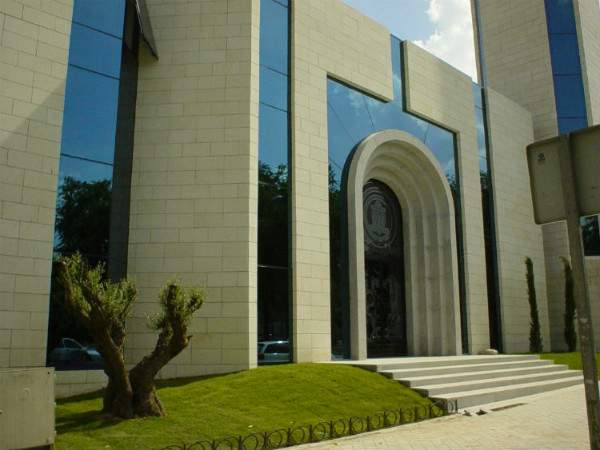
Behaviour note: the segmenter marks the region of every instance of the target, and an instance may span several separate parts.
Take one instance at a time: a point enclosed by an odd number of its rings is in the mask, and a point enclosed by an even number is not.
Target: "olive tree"
[[[178,280],[169,280],[159,294],[160,312],[149,319],[149,326],[159,333],[154,349],[130,370],[125,366],[124,347],[126,335],[126,323],[137,296],[137,291],[133,282],[129,280],[114,282],[106,280],[103,263],[91,268],[77,252],[71,256],[61,257],[57,263],[59,280],[64,289],[64,297],[67,308],[88,330],[105,364],[104,370],[108,378],[103,400],[103,412],[121,418],[152,416],[162,416],[166,413],[156,393],[155,378],[160,369],[189,345],[191,337],[188,333],[188,326],[193,315],[202,305],[205,296],[201,289],[184,289]]]

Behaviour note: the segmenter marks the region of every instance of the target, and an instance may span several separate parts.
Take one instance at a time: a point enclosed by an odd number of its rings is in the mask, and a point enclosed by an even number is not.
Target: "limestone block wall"
[[[149,0],[148,7],[155,34],[160,60],[154,60],[147,51],[141,51],[140,58],[131,199],[131,212],[128,273],[137,283],[141,297],[134,310],[127,347],[127,361],[133,363],[153,348],[157,335],[146,327],[146,315],[158,310],[157,296],[160,287],[170,277],[179,276],[185,284],[205,286],[208,298],[191,325],[194,336],[191,345],[164,369],[161,375],[166,377],[194,375],[247,369],[256,366],[256,263],[259,17],[259,2],[251,0]]]
[[[338,0],[303,0],[294,2],[292,10],[292,82],[291,97],[292,119],[292,228],[294,353],[296,362],[329,360],[331,356],[329,241],[328,195],[327,82],[328,75],[386,100],[392,99],[392,80],[390,35],[387,29],[352,9]]]
[[[545,19],[544,0],[479,0],[481,21],[479,29],[482,39],[488,86],[528,109],[532,113],[535,141],[556,135],[557,123],[554,90],[547,27]]]
[[[593,257],[586,257],[585,265],[588,282],[588,287],[589,299],[591,304],[592,318],[594,329],[594,337],[597,349],[600,345],[600,257],[595,256]]]
[[[406,97],[407,109],[458,133],[458,164],[462,197],[462,212],[468,327],[470,351],[474,353],[489,347],[488,302],[487,295],[485,254],[479,162],[475,123],[474,101],[471,78],[412,43],[404,43]]]
[[[524,258],[530,257],[533,262],[539,314],[541,325],[543,342],[546,350],[550,350],[550,338],[543,239],[541,227],[534,223],[533,208],[525,149],[527,145],[533,141],[533,132],[531,114],[514,102],[491,89],[486,89],[486,101],[488,108],[488,122],[490,141],[490,159],[496,216],[499,285],[505,353],[529,351],[529,327],[530,315]]]
[[[586,97],[589,125],[594,125],[600,123],[600,6],[598,2],[594,0],[574,0],[574,8],[580,44],[580,55],[584,84],[586,88]]]
[[[41,1],[1,0],[0,5],[0,367],[41,366],[45,365],[53,232],[66,72],[72,11],[72,0],[47,0]]]
[[[106,386],[107,382],[107,375],[101,370],[63,370],[54,372],[55,382],[55,386],[54,393],[56,398],[63,398],[90,392],[98,391]]]

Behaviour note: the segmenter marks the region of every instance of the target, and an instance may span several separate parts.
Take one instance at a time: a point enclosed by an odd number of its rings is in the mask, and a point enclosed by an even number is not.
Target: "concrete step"
[[[417,377],[453,374],[472,372],[477,372],[493,370],[502,370],[516,368],[538,367],[552,365],[553,361],[536,359],[526,359],[507,362],[490,362],[473,364],[457,365],[430,366],[417,368],[384,370],[378,371],[391,378],[398,380]]]
[[[443,375],[425,376],[421,376],[409,378],[398,378],[396,374],[392,373],[392,378],[397,380],[409,387],[414,388],[430,385],[435,385],[449,383],[455,383],[488,379],[500,377],[506,377],[522,375],[528,375],[534,373],[543,373],[566,372],[568,368],[566,365],[556,365],[549,364],[541,366],[538,365],[523,367],[495,370],[485,370],[473,372],[466,372],[454,373]]]
[[[502,362],[517,362],[539,360],[539,356],[535,355],[470,355],[466,356],[434,357],[385,358],[362,361],[352,365],[379,372],[404,369],[416,369],[445,366],[443,367],[456,366],[490,364]]]
[[[550,380],[525,383],[508,386],[489,388],[465,392],[452,392],[433,396],[432,399],[452,402],[456,401],[459,409],[491,403],[536,394],[567,387],[579,384],[583,382],[583,378],[579,375],[555,380]]]
[[[473,391],[478,391],[489,388],[505,387],[525,384],[539,382],[561,380],[582,376],[582,371],[577,371],[565,370],[561,371],[545,372],[505,377],[500,377],[481,380],[474,380],[462,382],[422,386],[415,389],[419,392],[428,397],[435,397],[443,394],[458,393],[467,393]]]

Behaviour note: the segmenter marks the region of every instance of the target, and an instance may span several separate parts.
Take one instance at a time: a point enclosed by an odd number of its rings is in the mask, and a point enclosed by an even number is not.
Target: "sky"
[[[391,33],[401,39],[406,39],[414,42],[427,50],[470,76],[473,80],[477,81],[475,55],[470,6],[470,0],[343,0],[347,4],[389,28]]]

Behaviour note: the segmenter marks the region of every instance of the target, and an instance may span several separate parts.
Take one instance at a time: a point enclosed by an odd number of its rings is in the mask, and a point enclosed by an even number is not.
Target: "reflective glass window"
[[[288,77],[264,66],[260,68],[260,101],[266,104],[287,112],[288,106]]]
[[[61,152],[68,155],[81,157],[103,162],[112,163],[114,155],[115,137],[117,122],[119,83],[117,79],[107,77],[75,67],[69,66],[66,89]]]
[[[73,21],[118,37],[122,37],[125,11],[125,4],[126,0],[75,0],[73,10]]]
[[[273,0],[261,0],[261,6],[260,49],[260,64],[268,67],[284,74],[288,74],[288,8]]]
[[[261,300],[258,304],[258,342],[277,340],[288,340],[289,336],[289,310],[288,269],[281,269],[262,267],[258,266],[258,292]]]
[[[553,73],[555,75],[569,75],[581,73],[578,49],[577,34],[552,34],[549,36],[550,40],[550,49],[552,61]]]
[[[586,108],[581,75],[560,75],[554,77],[554,83],[558,116],[560,121],[560,117],[586,117]]]
[[[259,133],[260,159],[261,163],[266,164],[275,170],[280,166],[287,166],[288,156],[288,114],[284,111],[262,104],[259,107],[260,120],[259,125]]]
[[[587,256],[600,256],[600,235],[599,216],[593,216],[591,217],[586,217],[581,219],[582,237],[586,257]]]
[[[120,73],[122,40],[114,37],[74,23],[71,30],[71,38],[69,58],[69,64],[74,65],[107,75],[113,77],[118,78]]]
[[[585,117],[571,118],[559,117],[558,124],[559,122],[559,133],[562,134],[569,133],[569,132],[585,128],[588,126],[587,118]]]
[[[257,293],[258,327],[257,333],[259,341],[284,340],[289,351],[290,313],[290,303],[289,280],[290,276],[289,245],[289,166],[288,162],[289,144],[289,119],[288,36],[288,1],[278,0],[261,0],[259,122],[258,236],[258,289]],[[289,362],[291,355],[284,352],[274,360],[269,358],[269,350],[261,354],[259,344],[259,363]]]
[[[545,5],[548,27],[550,33],[576,33],[576,28],[573,7],[572,0],[545,0]]]

